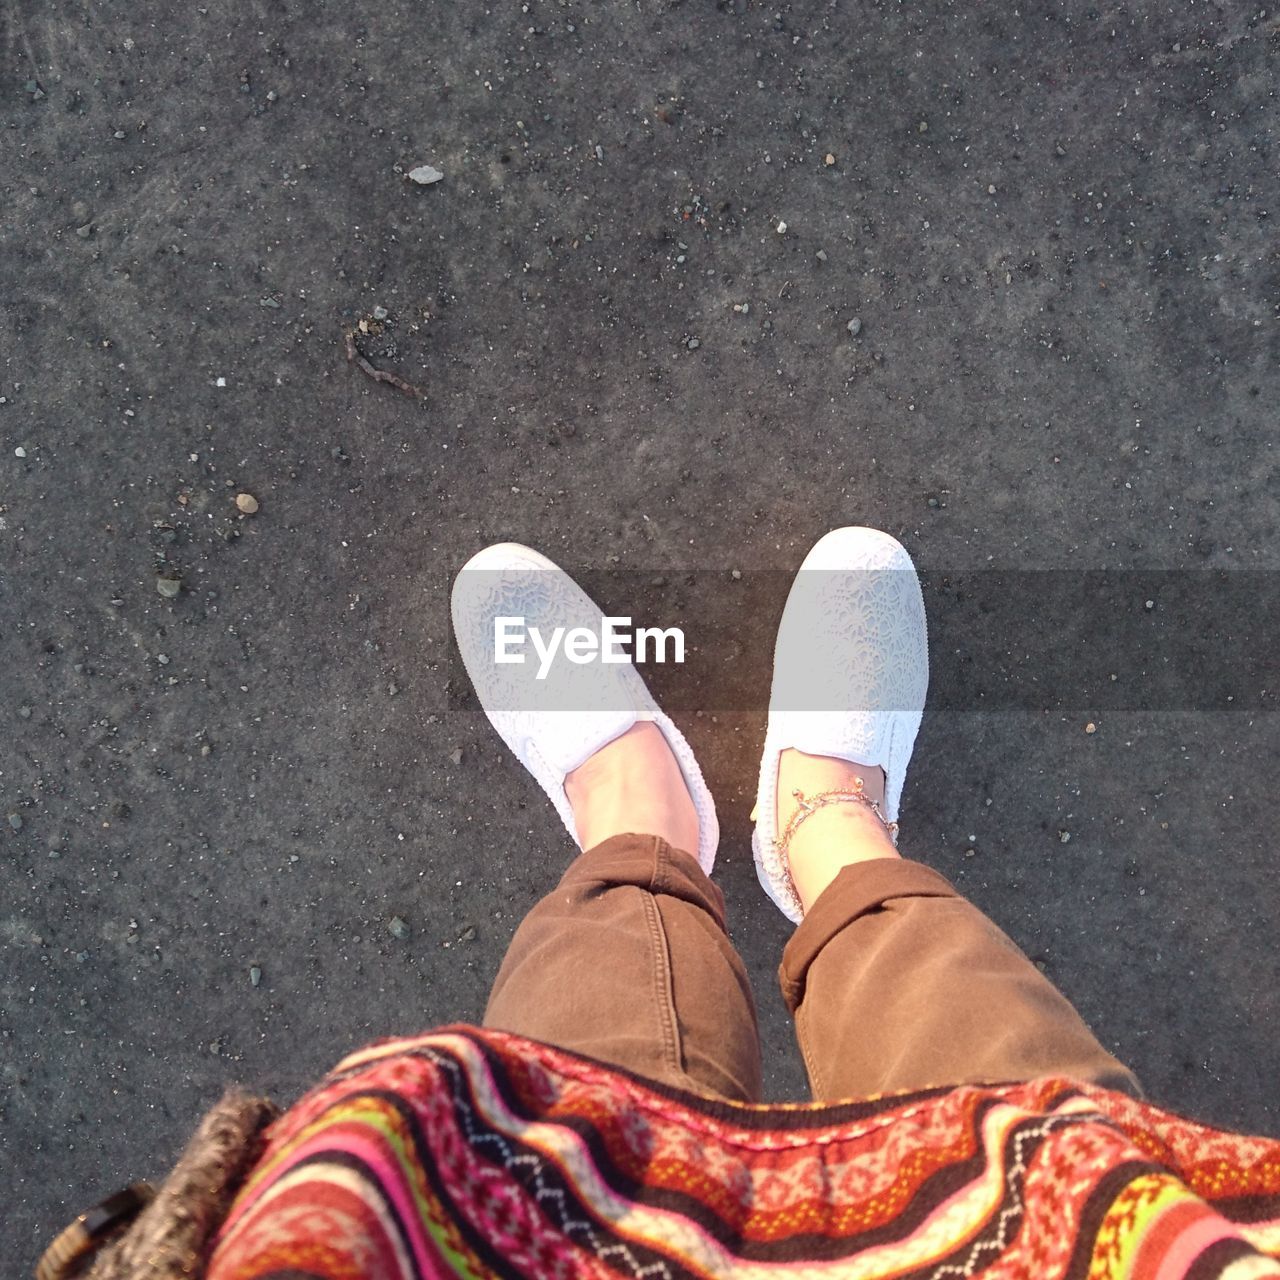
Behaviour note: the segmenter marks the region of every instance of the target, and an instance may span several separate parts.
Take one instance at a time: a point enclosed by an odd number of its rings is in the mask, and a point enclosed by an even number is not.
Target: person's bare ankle
[[[628,833],[656,835],[696,858],[698,852],[699,828],[697,814],[682,773],[662,731],[653,723],[644,720],[607,744],[566,777],[565,785],[582,847],[586,850],[614,835]]]
[[[824,806],[813,812],[792,832],[785,857],[805,913],[845,866],[875,859],[899,857],[885,822],[867,805],[852,801]],[[778,770],[777,831],[779,839],[800,802],[793,792],[798,790],[807,798],[835,790],[860,790],[884,812],[885,780],[882,769],[832,757],[814,756],[791,748],[781,753]]]

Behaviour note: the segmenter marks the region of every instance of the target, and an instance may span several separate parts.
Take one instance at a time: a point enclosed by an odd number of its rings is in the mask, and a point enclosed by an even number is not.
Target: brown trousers
[[[1063,1075],[1141,1096],[1134,1074],[1104,1050],[1069,1003],[1010,940],[940,874],[911,860],[882,859],[846,867],[823,893],[785,946],[779,975],[815,1100],[824,1102],[929,1086],[1020,1081],[1044,1075]],[[535,905],[518,928],[491,991],[484,1023],[606,1061],[660,1082],[743,1102],[761,1101],[761,1060],[755,1006],[744,965],[726,936],[724,897],[691,856],[652,836],[621,834],[579,855],[553,891]]]

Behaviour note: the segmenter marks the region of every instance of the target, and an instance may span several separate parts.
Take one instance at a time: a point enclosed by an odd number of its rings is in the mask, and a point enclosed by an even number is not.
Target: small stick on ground
[[[354,331],[348,329],[345,333],[345,349],[348,362],[357,364],[359,368],[375,381],[388,383],[403,393],[413,398],[425,398],[425,393],[421,389],[390,372],[378,369],[359,352],[356,346]]]

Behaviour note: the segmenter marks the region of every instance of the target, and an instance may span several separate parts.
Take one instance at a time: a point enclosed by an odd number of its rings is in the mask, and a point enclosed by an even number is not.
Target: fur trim
[[[281,1112],[271,1101],[232,1087],[204,1117],[173,1170],[150,1203],[119,1237],[101,1249],[82,1276],[86,1280],[194,1280],[204,1276],[209,1247],[239,1188],[257,1160],[264,1144],[264,1130]]]

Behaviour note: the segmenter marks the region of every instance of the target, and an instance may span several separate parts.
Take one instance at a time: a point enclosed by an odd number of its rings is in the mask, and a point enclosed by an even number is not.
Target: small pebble
[[[386,308],[382,306],[375,306],[372,313],[373,319],[379,321],[385,321],[388,317],[388,312]]]
[[[91,206],[86,202],[82,200],[77,200],[72,203],[71,208],[72,220],[77,224],[83,224],[90,221],[92,214]]]
[[[156,581],[156,587],[158,594],[167,599],[177,598],[181,591],[181,579],[166,577],[158,577]]]
[[[242,514],[249,515],[256,513],[259,509],[259,504],[256,498],[249,493],[238,493],[235,499],[235,503],[238,509]]]
[[[477,931],[474,925],[469,924],[464,927],[459,936],[459,941],[470,942],[475,940],[477,936]]]
[[[18,708],[18,714],[21,719],[25,720],[29,720],[32,714],[32,710],[30,706],[23,705]]]
[[[836,162],[835,156],[831,153],[827,153],[824,157],[824,165],[828,167],[833,166]]]
[[[20,459],[24,459],[28,456],[27,451],[24,447],[19,446],[14,448],[14,456]]]
[[[421,185],[429,185],[440,182],[444,176],[443,172],[429,165],[421,165],[409,171],[408,177],[414,182]]]
[[[260,985],[262,977],[262,970],[258,965],[252,965],[249,970],[249,976],[251,984],[255,988]]]
[[[93,233],[93,228],[92,224],[85,224],[77,227],[76,233],[79,238],[86,239],[90,238]]]
[[[1058,835],[1060,842],[1065,844],[1069,842],[1071,838],[1071,833],[1067,830],[1059,830]]]
[[[788,227],[786,221],[779,221],[776,226],[776,231],[779,235],[786,234]]]
[[[818,261],[825,262],[828,260],[828,256],[824,249],[819,249],[815,255]]]
[[[689,338],[686,343],[687,349],[691,351],[698,349],[700,346],[700,340],[696,338]]]
[[[168,655],[162,653],[157,655],[157,661],[159,665],[166,666],[170,664],[170,659]]]
[[[1093,722],[1088,722],[1084,728],[1084,732],[1088,735],[1096,733],[1097,725]]]
[[[13,831],[18,832],[22,830],[24,823],[20,814],[13,812],[8,815],[8,822]]]
[[[266,97],[268,102],[275,103],[279,98],[279,93],[273,89],[268,91]]]
[[[846,325],[847,331],[853,336],[858,336],[862,329],[862,318],[854,316]]]
[[[1154,609],[1156,603],[1151,599],[1147,599],[1144,604],[1144,608],[1149,611]]]
[[[410,930],[408,925],[400,916],[393,916],[388,924],[388,930],[394,937],[400,940],[404,940],[409,936]]]
[[[268,309],[279,309],[281,305],[279,301],[272,297],[265,297],[260,300],[260,307]]]
[[[733,569],[731,572],[731,576],[733,580],[741,580],[742,574],[739,569]]]
[[[937,509],[940,505],[939,499],[935,496],[929,496],[927,500],[927,505],[931,508]]]
[[[456,766],[461,764],[463,760],[463,749],[460,747],[455,747],[450,753],[450,761]]]

